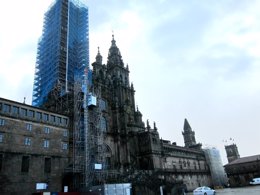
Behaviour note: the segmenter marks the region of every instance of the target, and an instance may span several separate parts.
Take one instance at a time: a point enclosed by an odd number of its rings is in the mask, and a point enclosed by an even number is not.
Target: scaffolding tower
[[[105,137],[106,125],[107,125],[103,119],[102,113],[104,108],[103,101],[101,97],[101,89],[97,88],[93,89],[93,92],[89,93],[89,88],[88,69],[86,68],[83,80],[79,78],[74,84],[74,91],[73,130],[73,186],[74,190],[89,190],[92,186],[106,183],[107,173],[107,165],[105,155],[107,151],[107,147],[105,143]]]
[[[79,70],[83,75],[84,67],[89,64],[89,46],[88,23],[88,8],[78,0],[56,0],[45,14],[42,35],[38,43],[33,90],[32,105],[35,106],[41,107],[48,101],[48,97],[52,90],[58,85],[60,85],[59,96],[61,97],[65,94],[73,90],[74,80],[74,73]]]
[[[89,135],[88,126],[88,108],[87,104],[88,98],[88,67],[86,67],[85,72],[83,76],[83,80],[79,75],[77,80],[75,80],[74,87],[74,95],[73,126],[73,182],[73,186],[74,190],[83,190],[90,186],[90,171],[89,152],[89,148],[88,139]]]
[[[104,121],[103,113],[105,105],[105,103],[102,98],[101,95],[101,86],[93,88],[93,92],[89,95],[90,100],[89,109],[89,138],[88,142],[89,144],[89,149],[91,168],[91,178],[93,178],[92,185],[97,185],[101,184],[106,183],[107,164],[105,155],[107,151],[107,147],[105,143],[105,138],[107,125],[105,119]],[[96,104],[91,104],[92,101],[93,103],[93,99],[94,97],[94,102],[96,102]]]
[[[73,188],[79,190],[88,187],[91,183],[89,176],[91,172],[89,146],[89,141],[88,120],[88,108],[87,104],[88,94],[89,50],[88,7],[80,0],[55,0],[48,10],[45,14],[42,35],[38,44],[34,83],[33,94],[33,106],[43,107],[69,115],[71,118],[71,129],[70,142],[71,162],[72,166],[68,167],[66,171],[73,174]]]

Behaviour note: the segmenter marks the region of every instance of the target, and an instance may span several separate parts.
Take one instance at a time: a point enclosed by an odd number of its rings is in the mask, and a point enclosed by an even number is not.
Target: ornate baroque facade
[[[99,51],[96,57],[96,61],[92,64],[93,68],[93,84],[91,90],[92,93],[97,95],[102,101],[105,106],[101,114],[101,126],[103,126],[104,136],[106,146],[108,153],[106,157],[107,166],[108,170],[116,170],[122,174],[132,176],[132,183],[137,175],[134,173],[146,170],[159,173],[165,177],[155,176],[159,178],[165,178],[169,183],[183,182],[189,191],[199,186],[204,185],[211,186],[211,180],[210,171],[207,164],[204,152],[201,148],[201,144],[195,142],[195,134],[192,130],[187,120],[185,118],[183,133],[185,143],[185,147],[177,146],[176,144],[166,140],[160,139],[159,132],[154,122],[152,128],[147,120],[146,126],[142,119],[142,115],[138,108],[136,108],[135,101],[135,93],[134,86],[129,81],[129,66],[124,64],[120,51],[113,36],[108,55],[107,64],[102,64],[102,57]]]

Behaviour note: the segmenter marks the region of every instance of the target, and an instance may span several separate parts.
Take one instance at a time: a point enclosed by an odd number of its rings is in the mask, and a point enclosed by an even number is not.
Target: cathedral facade
[[[92,63],[93,69],[93,83],[90,92],[97,95],[98,99],[97,107],[103,105],[99,115],[100,119],[100,125],[104,134],[105,147],[107,152],[105,154],[107,172],[114,170],[132,179],[132,181],[128,180],[127,182],[134,182],[135,178],[138,178],[138,174],[150,174],[150,178],[154,179],[152,187],[156,186],[156,180],[164,180],[169,183],[175,184],[179,182],[183,183],[187,190],[192,190],[199,186],[205,185],[212,186],[210,171],[203,151],[200,144],[195,141],[195,133],[185,118],[183,132],[185,147],[177,146],[176,143],[172,143],[168,140],[160,139],[159,132],[154,122],[151,126],[148,120],[144,123],[142,118],[142,114],[135,104],[135,92],[133,84],[129,82],[129,66],[124,64],[120,51],[113,36],[109,50],[107,63],[103,64],[101,55],[99,51],[96,57],[96,61]],[[143,176],[148,184],[147,177]]]

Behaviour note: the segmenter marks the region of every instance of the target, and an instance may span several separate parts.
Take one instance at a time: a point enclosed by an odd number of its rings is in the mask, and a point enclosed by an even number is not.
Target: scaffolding
[[[105,136],[106,122],[103,117],[101,92],[101,88],[96,87],[90,95],[89,90],[89,86],[91,82],[91,76],[89,68],[89,49],[88,8],[79,0],[56,0],[45,14],[42,36],[39,41],[38,45],[32,104],[35,106],[49,108],[55,111],[60,111],[64,112],[70,116],[72,124],[71,145],[71,149],[72,166],[67,169],[67,172],[72,173],[73,177],[73,186],[74,190],[83,190],[97,183],[105,182],[106,162],[104,155],[107,149],[105,142]],[[89,98],[95,97],[97,102],[96,106],[89,104]]]
[[[222,187],[227,185],[227,180],[225,172],[221,159],[219,151],[216,148],[212,147],[207,147],[203,149],[206,157],[207,162],[209,166],[211,174],[213,186],[218,187]]]
[[[89,46],[88,23],[88,8],[78,0],[56,0],[45,14],[42,36],[39,41],[38,46],[34,83],[33,98],[32,105],[40,107],[44,107],[49,109],[67,114],[71,117],[71,138],[70,142],[71,166],[64,171],[73,175],[72,189],[81,190],[88,186],[88,176],[89,170],[88,161],[88,147],[87,143],[88,127],[88,115],[86,103],[87,102],[88,92]]]
[[[91,178],[93,178],[92,185],[98,185],[102,184],[106,182],[107,166],[106,157],[105,155],[107,151],[107,147],[105,143],[105,136],[107,125],[105,120],[104,119],[103,114],[104,106],[104,102],[101,97],[101,90],[100,86],[93,88],[93,92],[89,94],[90,101],[89,102],[89,137],[88,141],[89,145],[89,151],[90,159],[89,159],[91,166]],[[94,103],[93,102],[96,102],[96,104]],[[94,101],[93,100],[94,97]]]
[[[86,6],[81,3],[81,4],[74,0],[56,0],[45,14],[42,35],[38,43],[36,62],[34,81],[33,92],[32,105],[40,107],[48,100],[48,97],[52,90],[54,90],[55,86],[60,85],[59,95],[60,97],[73,90],[74,80],[74,72],[80,72],[83,74],[84,69],[89,63],[89,48],[88,25],[88,10]]]
[[[74,104],[73,117],[73,141],[72,139],[73,147],[73,190],[86,190],[90,189],[94,185],[99,185],[105,183],[106,179],[106,162],[105,155],[107,148],[105,142],[105,133],[106,125],[102,121],[102,101],[100,93],[100,88],[96,90],[89,94],[89,88],[88,69],[86,68],[83,81],[79,78],[74,84],[74,99],[73,106]]]
[[[85,72],[83,79],[78,76],[78,80],[75,80],[74,87],[74,101],[73,106],[74,104],[73,117],[73,157],[73,186],[74,190],[80,190],[84,189],[89,186],[90,181],[88,180],[90,171],[89,167],[89,153],[88,142],[87,142],[89,134],[88,127],[88,109],[87,105],[88,89],[88,67],[86,67]]]

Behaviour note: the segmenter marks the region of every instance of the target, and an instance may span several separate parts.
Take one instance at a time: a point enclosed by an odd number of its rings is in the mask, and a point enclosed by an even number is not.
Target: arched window
[[[107,123],[105,117],[102,116],[100,121],[100,125],[101,131],[106,132],[107,130]]]
[[[101,111],[105,111],[106,109],[106,102],[102,99],[100,99],[99,102],[99,106],[101,110]]]

